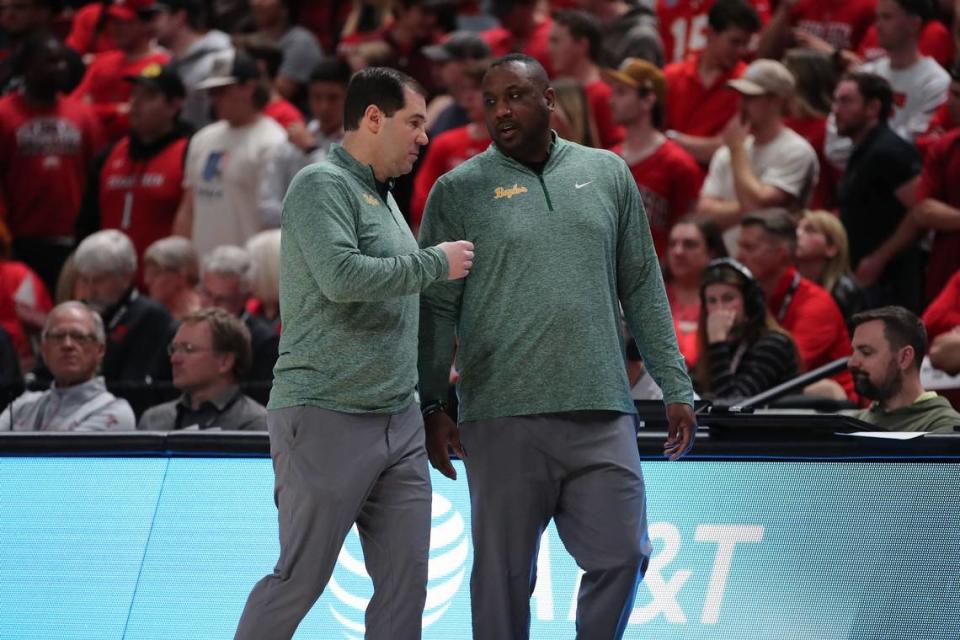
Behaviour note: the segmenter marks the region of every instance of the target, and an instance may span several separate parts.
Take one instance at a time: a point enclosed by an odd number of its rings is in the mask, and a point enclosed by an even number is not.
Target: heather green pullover
[[[425,403],[445,399],[455,337],[459,340],[457,359],[461,421],[580,410],[610,410],[634,414],[624,363],[620,305],[651,374],[663,390],[665,403],[692,403],[692,387],[678,348],[657,258],[638,190],[626,164],[615,154],[582,146],[556,138],[541,176],[500,152],[494,145],[440,178],[429,195],[420,237],[421,247],[456,238],[475,242],[476,259],[467,279],[435,285],[421,295],[420,363],[421,397]]]
[[[280,273],[280,313],[283,328],[269,405],[270,409],[306,405],[346,412],[397,413],[415,402],[418,312],[418,293],[430,284],[446,278],[448,267],[444,253],[437,248],[419,249],[391,194],[384,200],[377,191],[372,169],[359,163],[341,147],[335,145],[326,161],[306,167],[294,179],[283,204]]]

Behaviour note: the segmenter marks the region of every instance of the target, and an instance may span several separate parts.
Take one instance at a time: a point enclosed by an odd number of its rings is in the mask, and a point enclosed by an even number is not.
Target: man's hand
[[[858,284],[862,287],[869,287],[876,283],[882,274],[886,266],[885,262],[878,257],[871,254],[861,259],[857,267],[855,278]]]
[[[729,120],[722,133],[722,139],[724,144],[728,147],[737,147],[743,145],[749,132],[749,125],[739,112]]]
[[[664,446],[664,455],[672,461],[678,460],[689,452],[693,445],[697,425],[693,409],[690,405],[682,403],[667,404],[666,411],[668,422],[668,437]]]
[[[446,242],[437,245],[440,250],[446,255],[449,267],[448,270],[448,279],[453,280],[464,278],[468,275],[469,271],[472,266],[474,254],[474,246],[472,242],[461,240],[460,241]]]
[[[295,122],[288,126],[287,131],[289,141],[305,153],[316,145],[316,138],[309,130],[306,125],[300,122]]]
[[[457,474],[452,464],[449,456],[448,447],[452,448],[462,460],[465,456],[460,442],[458,428],[455,422],[443,411],[436,411],[425,418],[426,447],[431,466],[450,479],[456,480]]]

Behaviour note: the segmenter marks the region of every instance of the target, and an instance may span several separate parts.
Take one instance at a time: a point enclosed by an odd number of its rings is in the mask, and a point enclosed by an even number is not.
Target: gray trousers
[[[327,585],[345,538],[355,522],[358,527],[366,568],[373,581],[374,593],[365,613],[366,639],[419,640],[426,593],[432,494],[419,407],[414,406],[399,415],[347,414],[314,407],[296,407],[270,411],[267,418],[275,477],[275,497],[279,522],[280,556],[273,573],[260,580],[250,593],[236,632],[237,640],[291,639],[297,627]]]
[[[536,562],[541,536],[552,517],[563,543],[584,573],[579,591],[576,625],[578,640],[609,640],[622,638],[637,591],[652,550],[647,531],[645,492],[632,416],[607,412],[575,412],[560,414],[525,416],[464,423],[460,429],[471,498],[474,559],[471,580],[473,640],[524,640],[530,637],[530,599],[536,583]]]

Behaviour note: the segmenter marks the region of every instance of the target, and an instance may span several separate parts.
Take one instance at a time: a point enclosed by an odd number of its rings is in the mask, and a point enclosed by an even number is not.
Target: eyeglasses
[[[52,343],[61,344],[65,343],[68,338],[74,343],[82,346],[86,346],[92,343],[96,340],[96,336],[91,333],[83,333],[75,331],[58,331],[54,330],[48,332],[43,335],[43,339]]]
[[[167,347],[167,353],[171,356],[177,353],[182,353],[188,355],[200,352],[209,351],[214,351],[214,349],[210,347],[201,347],[188,343],[183,343],[171,342]]]

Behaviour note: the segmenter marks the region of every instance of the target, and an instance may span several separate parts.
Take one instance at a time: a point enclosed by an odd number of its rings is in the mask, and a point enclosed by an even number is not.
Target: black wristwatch
[[[442,402],[436,401],[427,403],[421,406],[421,412],[424,419],[436,412],[441,411],[446,411],[446,405]]]

